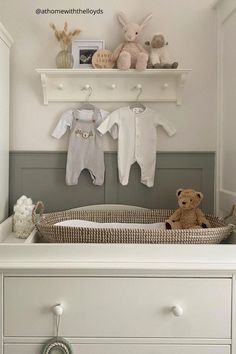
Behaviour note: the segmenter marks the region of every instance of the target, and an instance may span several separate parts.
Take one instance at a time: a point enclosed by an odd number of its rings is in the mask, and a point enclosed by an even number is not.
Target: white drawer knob
[[[116,84],[113,83],[111,86],[111,88],[113,91],[116,87]]]
[[[172,310],[173,314],[177,317],[179,317],[183,315],[183,308],[181,306],[177,305],[173,307]]]
[[[56,316],[61,316],[63,313],[63,306],[60,304],[58,304],[53,307],[53,311]]]
[[[169,84],[168,86],[168,83],[164,83],[162,87],[164,90],[168,88]]]

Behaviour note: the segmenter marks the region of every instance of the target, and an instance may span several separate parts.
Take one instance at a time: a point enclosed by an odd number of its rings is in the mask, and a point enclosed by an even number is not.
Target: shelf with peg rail
[[[147,102],[174,102],[180,106],[182,102],[183,89],[188,75],[191,69],[147,69],[141,72],[134,70],[123,71],[116,69],[36,69],[37,73],[40,74],[43,93],[43,101],[46,106],[50,102],[75,102],[87,100],[88,95],[85,91],[89,91],[89,99],[93,102],[128,102],[136,100],[138,95],[140,101]]]

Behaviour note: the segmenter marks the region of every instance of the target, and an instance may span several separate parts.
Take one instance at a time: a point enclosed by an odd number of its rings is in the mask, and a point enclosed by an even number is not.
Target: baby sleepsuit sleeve
[[[135,162],[137,162],[141,169],[141,182],[149,187],[153,186],[154,182],[156,163],[156,138],[157,140],[156,128],[161,125],[169,136],[175,135],[176,131],[173,125],[169,123],[156,112],[147,106],[142,112],[137,109],[132,109],[129,107],[123,107],[111,113],[98,128],[98,131],[103,135],[115,125],[117,127],[118,147],[118,160],[119,180],[122,185],[126,185],[128,184],[131,165]]]
[[[104,154],[102,146],[102,136],[98,133],[97,128],[105,118],[107,116],[108,112],[96,108],[93,110],[69,110],[63,113],[57,125],[52,134],[53,137],[59,139],[67,132],[68,126],[70,130],[69,146],[68,147],[66,171],[66,185],[76,185],[83,169],[88,169],[94,184],[97,185],[102,185],[104,181],[104,173],[105,169],[104,160]]]
[[[73,110],[67,110],[69,111],[64,112],[61,116],[58,123],[55,128],[52,134],[51,134],[54,138],[59,139],[67,132],[67,128],[69,127],[71,129],[73,118]]]

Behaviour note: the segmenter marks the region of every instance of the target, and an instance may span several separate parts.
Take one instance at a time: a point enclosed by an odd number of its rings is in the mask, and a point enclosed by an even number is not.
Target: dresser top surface
[[[0,247],[0,269],[7,269],[11,270],[18,269],[24,269],[31,270],[35,269],[44,270],[76,270],[97,273],[113,272],[115,274],[144,274],[162,271],[193,271],[232,272],[236,271],[236,245],[148,245],[116,244],[2,244]]]

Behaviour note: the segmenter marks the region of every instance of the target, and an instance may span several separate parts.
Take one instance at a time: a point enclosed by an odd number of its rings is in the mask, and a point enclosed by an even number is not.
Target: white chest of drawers
[[[65,336],[72,345],[74,353],[85,354],[235,354],[235,290],[236,250],[234,245],[211,246],[131,245],[31,245],[0,245],[0,267],[2,271],[1,293],[2,299],[2,328],[1,333],[2,341],[1,354],[40,354],[45,341],[56,334],[53,306],[62,303],[63,309],[59,335]]]
[[[224,338],[231,339],[231,279],[223,279],[163,278],[151,278],[77,277],[5,277],[4,282],[4,335],[8,337],[39,337],[54,336],[55,330],[52,321],[52,307],[58,303],[63,304],[64,312],[62,317],[60,333],[65,337],[138,338]],[[16,302],[16,293],[20,293],[20,296]],[[180,312],[176,313],[176,308],[181,308]]]

